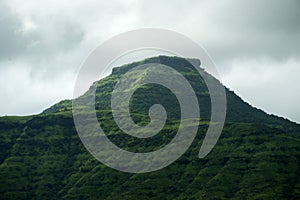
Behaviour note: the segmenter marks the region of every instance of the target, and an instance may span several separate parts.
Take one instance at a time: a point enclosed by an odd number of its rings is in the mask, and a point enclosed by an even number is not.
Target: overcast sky
[[[31,0],[24,1],[10,0],[0,0],[0,115],[24,115],[37,113],[62,99],[72,98],[74,82],[81,64],[87,57],[91,51],[104,41],[117,34],[134,29],[148,27],[169,29],[184,34],[205,47],[217,66],[224,84],[233,90],[247,102],[270,113],[286,117],[294,121],[300,122],[300,111],[299,107],[300,95],[300,1],[280,0],[276,1],[253,0],[245,1],[233,0],[181,1],[177,0],[163,1],[152,1],[130,0],[122,1],[76,0],[72,1],[64,0],[45,0],[41,1]]]

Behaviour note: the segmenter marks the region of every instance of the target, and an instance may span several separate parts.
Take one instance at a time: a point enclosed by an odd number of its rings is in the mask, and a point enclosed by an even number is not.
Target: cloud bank
[[[121,1],[92,1],[76,0],[71,2],[66,0],[49,0],[41,1],[29,0],[25,2],[14,0],[5,0],[0,2],[0,98],[0,115],[21,115],[38,113],[47,107],[62,99],[72,98],[73,86],[78,71],[81,64],[91,51],[102,42],[117,34],[133,29],[151,27],[171,29],[186,35],[205,47],[217,65],[224,83],[251,104],[272,113],[300,122],[300,110],[297,109],[300,95],[296,87],[300,84],[299,74],[300,62],[300,2],[296,0],[281,1],[261,0],[247,1],[229,0],[221,1],[213,0],[199,1],[193,0],[188,2],[179,0],[169,1],[141,1],[137,0]]]

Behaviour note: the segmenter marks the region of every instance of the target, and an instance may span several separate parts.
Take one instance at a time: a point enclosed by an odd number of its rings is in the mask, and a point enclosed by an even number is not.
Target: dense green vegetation
[[[226,123],[220,139],[210,154],[203,159],[198,159],[198,153],[208,126],[210,101],[206,86],[199,76],[194,73],[189,63],[180,58],[160,56],[114,69],[112,74],[90,87],[97,87],[96,103],[97,115],[102,127],[113,142],[123,148],[135,152],[147,152],[155,150],[167,144],[177,131],[180,113],[176,99],[167,89],[156,85],[148,85],[136,91],[131,102],[131,114],[135,122],[146,125],[149,121],[148,112],[149,107],[157,102],[163,104],[168,114],[168,120],[162,131],[152,138],[139,139],[126,135],[118,128],[113,119],[110,109],[110,99],[111,91],[121,75],[138,64],[157,61],[177,69],[189,80],[194,88],[199,99],[202,119],[195,125],[199,126],[198,134],[192,145],[184,155],[171,165],[159,171],[143,174],[133,174],[116,171],[102,164],[89,154],[81,142],[75,129],[71,109],[71,101],[65,100],[49,108],[39,115],[24,117],[0,117],[0,199],[229,199],[300,199],[300,142],[299,135],[300,126],[285,119],[269,115],[251,106],[243,101],[231,91],[227,90],[228,111]],[[90,95],[88,90],[80,99]]]

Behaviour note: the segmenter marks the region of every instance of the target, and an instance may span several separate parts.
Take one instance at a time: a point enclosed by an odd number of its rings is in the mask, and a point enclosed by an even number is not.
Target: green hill
[[[177,132],[180,115],[179,105],[174,95],[167,89],[154,84],[146,85],[135,92],[130,105],[131,114],[134,121],[140,124],[145,124],[149,123],[148,111],[151,105],[159,103],[164,106],[168,114],[168,121],[160,133],[151,138],[142,139],[132,137],[123,133],[113,120],[110,105],[110,99],[113,88],[122,75],[137,65],[154,62],[158,62],[169,66],[181,72],[189,80],[200,102],[201,120],[193,126],[199,126],[197,137],[186,153],[175,162],[162,170],[143,174],[134,174],[116,171],[100,163],[85,149],[76,132],[71,111],[71,100],[65,100],[47,109],[39,115],[24,117],[0,117],[0,199],[300,199],[300,138],[300,125],[279,117],[264,112],[249,105],[231,91],[226,88],[227,100],[227,115],[224,129],[218,142],[210,154],[202,159],[198,159],[198,153],[208,126],[208,122],[210,118],[210,97],[206,86],[203,80],[193,69],[190,63],[183,58],[160,56],[114,68],[111,75],[94,83],[91,87],[97,87],[96,100],[97,115],[102,127],[113,142],[122,148],[135,152],[150,152],[163,146],[171,140]],[[83,96],[79,97],[83,101],[91,94],[88,90]],[[214,81],[216,80],[203,70],[203,73]]]

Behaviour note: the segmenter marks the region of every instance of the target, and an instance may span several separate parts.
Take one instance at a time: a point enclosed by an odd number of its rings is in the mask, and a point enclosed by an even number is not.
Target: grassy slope
[[[266,126],[244,123],[227,123],[219,141],[211,153],[206,158],[199,160],[197,156],[203,136],[207,127],[206,123],[201,122],[198,136],[188,151],[177,161],[163,170],[145,174],[132,174],[115,171],[101,164],[92,157],[84,148],[74,129],[71,113],[62,113],[34,117],[26,122],[23,120],[23,128],[11,147],[4,160],[0,165],[0,195],[1,199],[46,198],[52,199],[56,198],[77,199],[83,198],[98,199],[106,198],[111,199],[158,199],[200,199],[229,198],[242,199],[300,197],[300,184],[299,175],[300,157],[299,153],[300,147],[300,141],[290,136],[278,129],[273,129]],[[4,121],[1,117],[1,136],[3,132],[9,132],[4,122],[16,121],[7,117]],[[7,134],[2,142],[9,141],[10,134]],[[9,131],[20,132],[14,128]],[[115,138],[122,135],[116,133]],[[129,148],[135,148],[134,144]]]
[[[175,57],[159,56],[136,62],[112,69],[114,70],[111,75],[94,83],[91,87],[97,87],[96,98],[96,108],[99,110],[110,110],[110,104],[111,92],[121,76],[129,70],[135,67],[135,66],[147,63],[156,62],[167,65],[182,73],[192,86],[198,98],[201,114],[201,118],[208,120],[210,119],[210,110],[211,102],[207,87],[203,79],[191,66],[185,59]],[[286,130],[295,136],[299,136],[300,130],[299,124],[297,124],[281,117],[270,115],[259,109],[253,107],[244,101],[232,91],[226,88],[225,87],[227,99],[227,109],[226,122],[241,122],[263,124],[267,124],[270,126]],[[161,104],[167,109],[169,117],[174,118],[180,117],[176,98],[168,91],[167,91],[162,87],[147,85],[149,86],[137,90],[133,99],[134,106],[132,112],[147,114],[149,107],[155,103],[155,100],[159,99]],[[47,109],[42,113],[46,114],[65,111],[71,111],[72,100],[64,100]],[[84,101],[86,97],[91,95],[90,89],[80,98]],[[219,81],[214,78],[203,70],[203,74],[213,80],[219,83]]]
[[[231,198],[235,199],[288,198],[300,198],[300,183],[299,178],[300,156],[299,125],[284,119],[268,115],[262,111],[251,107],[232,92],[227,90],[228,109],[227,122],[220,139],[210,154],[202,160],[197,157],[208,122],[201,121],[199,125],[199,134],[190,149],[176,162],[164,169],[156,172],[135,175],[116,171],[105,166],[98,162],[86,151],[77,134],[74,127],[71,110],[71,101],[67,100],[53,106],[40,115],[25,117],[0,117],[0,199],[55,199],[59,198],[74,199],[202,199]],[[170,118],[161,133],[150,139],[138,140],[125,135],[116,126],[112,118],[109,101],[113,87],[122,73],[139,64],[150,62],[153,58],[140,62],[114,69],[113,74],[96,83],[91,87],[97,87],[97,94],[96,98],[99,121],[104,122],[102,126],[112,141],[121,147],[133,151],[151,151],[163,146],[173,137],[177,127],[178,109],[174,95],[164,95],[170,91],[152,85],[144,87],[134,94],[132,101],[132,117],[136,122],[144,124],[150,121],[147,115],[149,107],[156,103],[162,103],[166,109]],[[186,68],[187,64],[180,58],[159,57],[160,62],[174,67],[178,67],[194,87],[199,100],[201,109],[201,115],[209,119],[210,100],[204,85],[200,78]],[[90,95],[89,91],[82,97],[83,101],[86,95]]]

